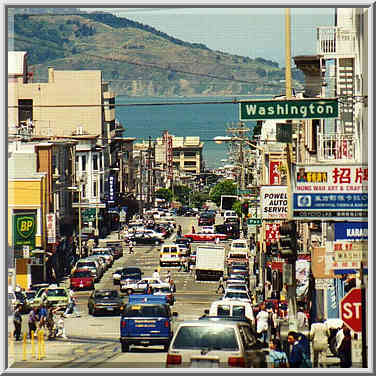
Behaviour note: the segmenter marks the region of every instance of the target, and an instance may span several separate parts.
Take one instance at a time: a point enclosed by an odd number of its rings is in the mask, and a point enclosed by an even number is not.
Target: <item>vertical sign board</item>
[[[322,220],[326,218],[333,220],[350,220],[367,218],[368,214],[368,165],[293,165],[292,187],[293,195],[292,199],[293,219],[307,219]]]
[[[51,213],[46,215],[47,229],[47,239],[49,244],[53,244],[56,243],[56,218],[54,213]]]
[[[280,185],[281,183],[281,176],[280,171],[279,169],[281,165],[281,161],[270,161],[269,166],[269,184],[272,185]]]
[[[283,220],[287,219],[287,204],[288,206],[287,197],[287,186],[263,186],[260,190],[261,216],[262,219],[274,219]]]
[[[36,223],[36,213],[23,213],[21,214],[13,214],[13,246],[15,250],[14,257],[18,258],[23,256],[23,247],[28,246],[30,250],[35,249],[35,237],[37,224]]]
[[[109,176],[108,180],[109,184],[109,188],[108,203],[111,204],[115,203],[115,177],[113,174]]]

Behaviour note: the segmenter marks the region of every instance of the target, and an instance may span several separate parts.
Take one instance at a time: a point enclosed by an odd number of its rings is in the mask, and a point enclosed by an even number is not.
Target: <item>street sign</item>
[[[30,248],[30,246],[26,245],[24,245],[23,248],[23,257],[25,258],[29,258],[30,256],[30,252],[29,254]]]
[[[362,332],[362,317],[361,294],[361,289],[357,288],[353,288],[343,298],[340,303],[340,314],[341,318],[347,326],[355,332]]]
[[[311,98],[309,99],[279,100],[263,101],[265,100],[245,101],[240,101],[239,105],[240,121],[255,120],[280,119],[310,119],[333,118],[338,118],[338,99],[317,99]]]
[[[261,219],[257,218],[250,218],[248,219],[247,220],[247,224],[250,225],[261,225]]]

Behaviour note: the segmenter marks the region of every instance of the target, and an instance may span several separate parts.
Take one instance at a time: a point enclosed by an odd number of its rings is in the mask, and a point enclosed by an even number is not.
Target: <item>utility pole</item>
[[[151,188],[152,182],[152,175],[151,171],[152,167],[151,154],[152,149],[151,148],[151,137],[149,136],[148,154],[147,167],[147,177],[148,181],[147,200],[147,205],[149,209],[151,205],[151,192],[152,186]]]
[[[288,259],[288,264],[290,265],[291,277],[291,284],[288,284],[287,290],[288,306],[289,330],[297,330],[297,324],[296,317],[297,313],[296,290],[296,258]],[[292,98],[292,87],[291,64],[291,27],[290,23],[291,17],[290,12],[290,8],[285,8],[285,38],[286,42],[285,49],[285,63],[286,67],[285,71],[286,91],[286,99],[288,100]],[[288,201],[288,220],[290,220],[292,216],[291,204],[291,198],[292,194],[291,189],[291,165],[292,161],[291,154],[291,147],[290,143],[286,143],[287,163],[287,179],[288,195],[287,193]],[[289,123],[292,129],[292,121],[288,119],[287,123]]]

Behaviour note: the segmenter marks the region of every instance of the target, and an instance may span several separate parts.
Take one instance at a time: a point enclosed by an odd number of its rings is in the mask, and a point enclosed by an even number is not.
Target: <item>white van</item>
[[[160,252],[160,266],[169,265],[180,265],[181,251],[181,250],[177,244],[165,244],[161,247]]]
[[[222,299],[217,301],[212,302],[209,312],[209,316],[227,316],[242,317],[246,317],[250,322],[252,327],[255,328],[255,319],[251,303],[243,301],[231,299],[231,300]]]
[[[224,223],[226,223],[229,219],[237,221],[238,219],[239,221],[239,218],[234,210],[226,210],[224,213]]]

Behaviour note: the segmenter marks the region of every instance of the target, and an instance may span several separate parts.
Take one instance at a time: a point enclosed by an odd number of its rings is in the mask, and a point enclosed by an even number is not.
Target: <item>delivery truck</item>
[[[195,277],[196,281],[217,281],[224,276],[225,266],[225,248],[222,246],[203,245],[197,247],[196,260]]]

